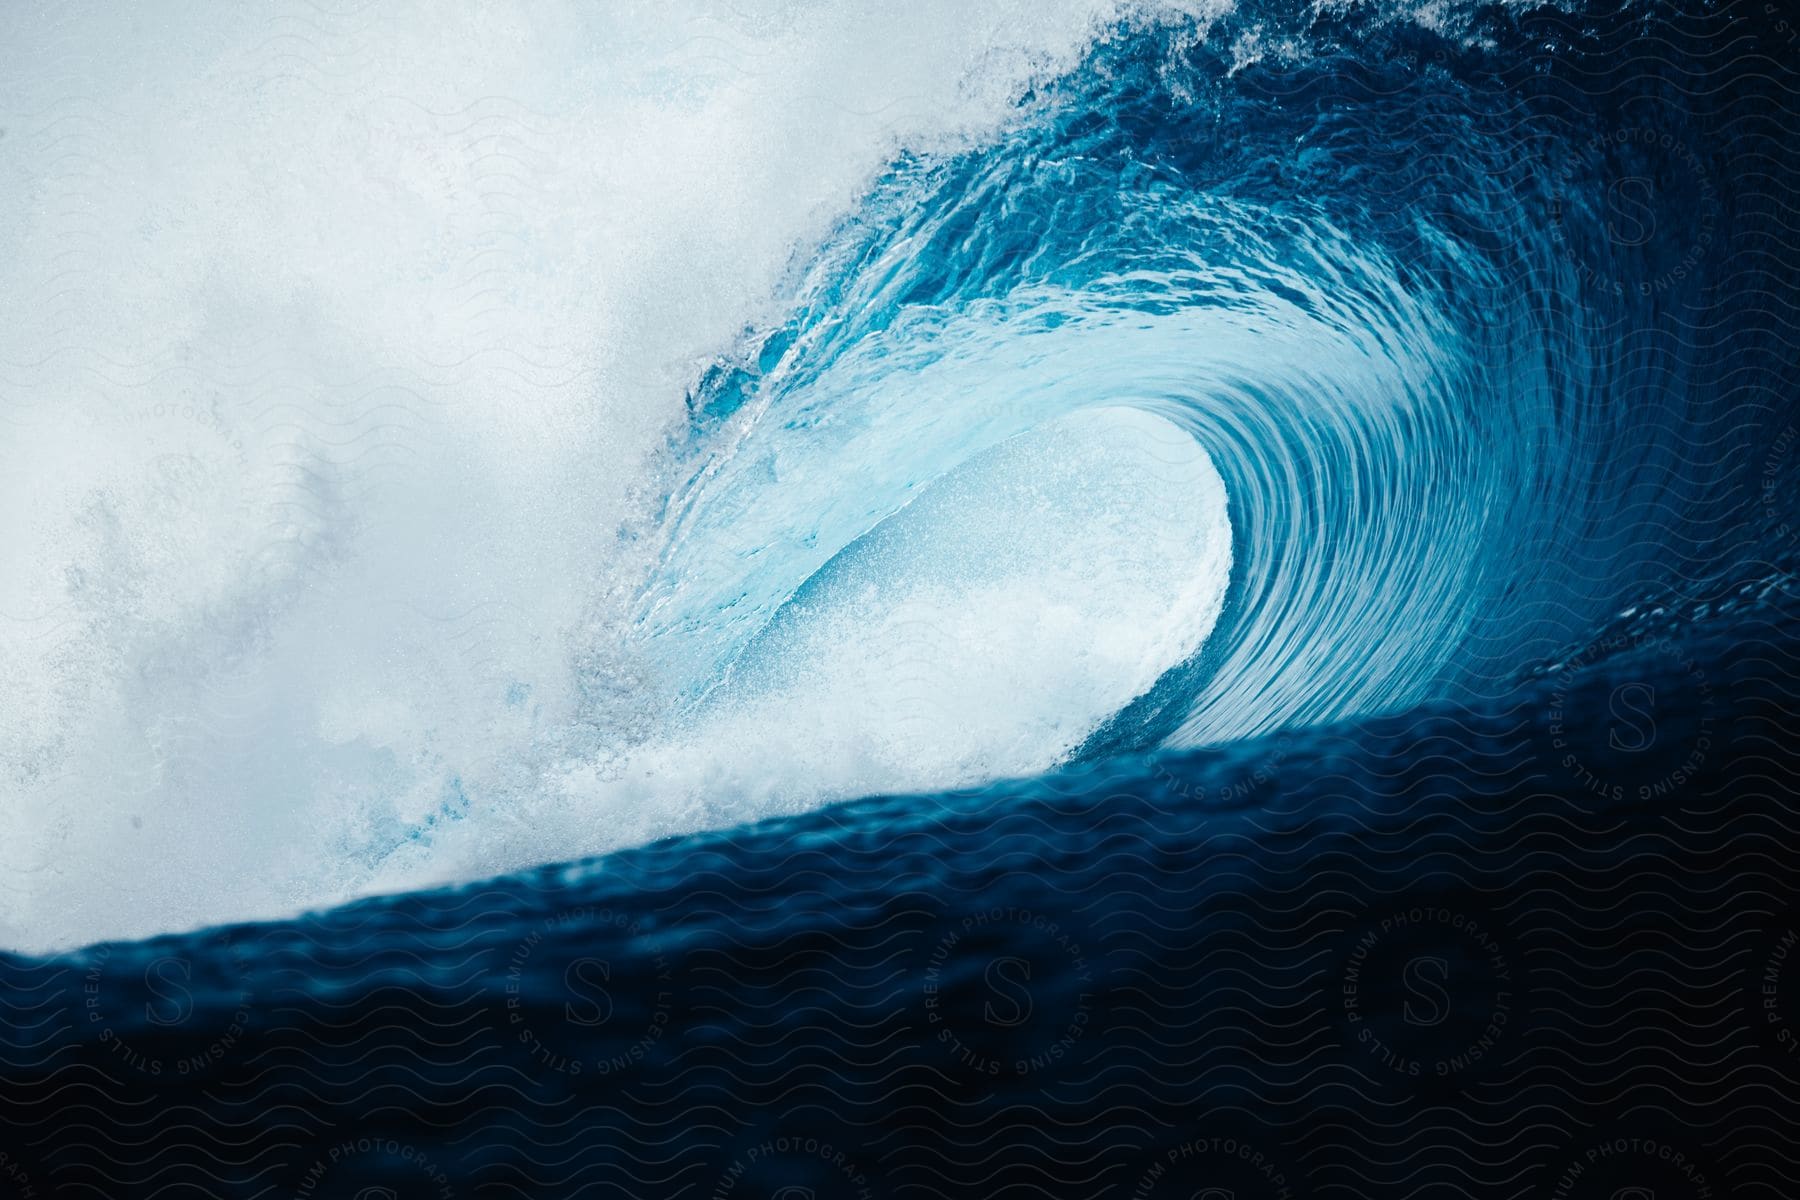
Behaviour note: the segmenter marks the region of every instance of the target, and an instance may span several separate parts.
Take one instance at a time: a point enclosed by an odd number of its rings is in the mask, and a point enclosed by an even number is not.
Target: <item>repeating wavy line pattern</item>
[[[1800,1192],[1800,460],[1796,28],[1774,8],[1743,3],[1550,9],[1457,6],[1216,16],[1211,35],[1122,24],[1075,76],[1043,84],[1049,123],[1023,118],[988,148],[903,157],[788,280],[793,305],[757,321],[718,362],[636,364],[650,390],[690,381],[690,417],[623,523],[651,582],[605,595],[581,616],[582,728],[618,733],[612,771],[671,714],[705,713],[741,650],[719,536],[783,516],[763,440],[831,433],[818,382],[886,337],[928,367],[969,312],[988,316],[1047,281],[1080,293],[1080,311],[1030,310],[1046,339],[1105,312],[1104,332],[1168,317],[1135,289],[1169,276],[1204,292],[1208,262],[1107,260],[1156,214],[1120,211],[1061,250],[1100,167],[1159,197],[1231,150],[1158,141],[1187,88],[1228,93],[1271,125],[1305,113],[1308,145],[1268,169],[1302,178],[1342,140],[1370,150],[1349,182],[1366,227],[1321,229],[1313,209],[1221,202],[1261,312],[1323,334],[1294,378],[1321,384],[1313,412],[1273,385],[1209,426],[1250,548],[1211,649],[1039,776],[918,795],[880,795],[448,888],[367,899],[305,916],[0,960],[0,1197],[868,1196],[1785,1198]],[[130,118],[86,94],[88,50],[75,38],[38,46],[67,99],[27,110],[0,84],[0,168],[58,219],[23,263],[29,355],[0,360],[0,431],[19,440],[85,420],[119,433],[156,471],[145,511],[94,487],[68,585],[0,613],[0,681],[42,679],[14,663],[55,663],[57,685],[2,713],[1,899],[41,918],[62,870],[43,835],[76,803],[148,803],[173,777],[268,778],[259,653],[364,547],[457,452],[464,407],[555,414],[619,371],[597,355],[519,339],[514,305],[543,189],[565,186],[567,116],[507,96],[397,95],[388,86],[383,5],[299,4],[218,68],[245,87],[300,92],[356,130],[442,148],[465,169],[446,242],[465,254],[378,362],[279,329],[287,313],[214,316],[175,346],[89,338],[131,315],[103,280],[121,244],[108,197],[131,180]],[[514,669],[542,614],[502,589],[394,598],[381,627],[433,649],[502,722],[533,703]],[[205,513],[241,525],[227,596],[199,610],[221,628],[216,661],[184,676],[144,580],[204,575],[181,531]],[[136,652],[141,675],[191,685],[119,762],[85,757],[63,718],[133,678],[114,657]],[[346,857],[376,858],[468,830],[481,809],[458,777],[437,810],[346,834]],[[680,52],[734,79],[778,69],[743,30],[796,18],[746,14],[686,30]],[[875,655],[926,728],[947,634],[928,621]],[[1415,401],[1356,423],[1328,410],[1329,385],[1359,359]],[[631,640],[694,632],[706,669],[652,699]],[[1686,197],[1690,225],[1642,243],[1623,225],[1643,184]],[[1333,473],[1378,477],[1433,512],[1327,505]],[[1435,515],[1499,511],[1481,549],[1446,565]],[[1124,365],[1065,352],[1075,383]],[[1455,494],[1456,468],[1498,497],[1488,509]],[[603,332],[625,337],[658,321],[654,306]],[[1358,287],[1305,290],[1354,263]],[[1318,273],[1277,271],[1276,244]],[[763,582],[775,610],[799,580]]]
[[[1665,1185],[1673,1152],[1696,1165],[1695,1195],[1788,1195],[1796,1134],[1792,978],[1799,891],[1792,859],[1797,594],[1784,580],[1735,621],[1700,627],[1721,718],[1718,750],[1684,787],[1645,800],[1569,789],[1557,743],[1594,718],[1556,718],[1555,680],[1536,680],[1501,704],[1432,708],[1230,751],[1107,764],[931,800],[875,800],[452,891],[362,903],[302,921],[98,948],[61,960],[6,959],[6,1115],[17,1162],[35,1163],[37,1195],[348,1194],[365,1185],[416,1195],[441,1171],[452,1194],[715,1194],[730,1177],[833,1195],[1018,1194],[1125,1195],[1227,1185],[1244,1194],[1550,1195],[1576,1169],[1574,1196]],[[1606,678],[1675,689],[1682,674],[1649,640],[1611,660]],[[1659,733],[1691,738],[1694,716],[1662,715]]]

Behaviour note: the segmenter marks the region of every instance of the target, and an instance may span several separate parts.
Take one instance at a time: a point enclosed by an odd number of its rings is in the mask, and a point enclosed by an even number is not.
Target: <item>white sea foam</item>
[[[700,704],[613,757],[574,757],[496,814],[446,825],[428,845],[408,845],[388,857],[384,879],[413,884],[542,859],[546,844],[575,852],[664,833],[805,808],[828,797],[948,787],[1042,771],[1064,759],[1093,729],[1201,646],[1219,617],[1232,565],[1225,488],[1210,459],[1189,434],[1160,417],[1132,409],[1097,408],[1047,423],[970,459],[832,558],[751,640]]]
[[[736,819],[730,787],[814,803],[849,785],[918,784],[1043,763],[1210,625],[1205,594],[1148,628],[1124,599],[1113,626],[1057,591],[1055,557],[1035,598],[1012,576],[950,585],[914,573],[893,603],[821,614],[806,635],[820,672],[708,710],[702,742],[613,745],[585,714],[583,660],[604,597],[636,586],[641,566],[613,536],[656,491],[645,467],[676,423],[695,372],[777,304],[783,270],[849,208],[896,150],[946,148],[991,136],[1032,81],[1068,70],[1122,8],[1116,0],[782,6],[754,16],[727,5],[301,3],[285,5],[12,6],[0,23],[0,943],[33,949],[291,911],[382,885],[594,849],[691,821]],[[947,713],[908,744],[868,745],[891,697],[859,709],[907,617],[940,623],[954,610],[991,661],[921,683],[983,709],[980,721]],[[632,820],[620,820],[618,769],[684,761],[669,786],[634,785]],[[1036,695],[1023,724],[995,718],[994,686]],[[1087,658],[1042,665],[1059,639],[1085,640]],[[448,826],[464,826],[450,868],[433,858]],[[759,781],[753,742],[789,766]],[[797,788],[796,762],[830,777],[812,792]]]

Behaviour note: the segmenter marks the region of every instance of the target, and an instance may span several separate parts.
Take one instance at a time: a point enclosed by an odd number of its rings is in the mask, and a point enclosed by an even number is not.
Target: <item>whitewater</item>
[[[649,563],[621,531],[645,526],[696,375],[779,302],[780,284],[900,152],[945,153],[993,138],[1032,86],[1066,72],[1118,20],[1204,22],[1206,11],[1088,2],[887,10],[805,3],[748,15],[725,6],[535,6],[447,15],[431,5],[292,5],[272,16],[214,3],[122,17],[103,4],[9,11],[0,43],[0,387],[0,524],[0,944],[40,948],[294,911],[367,890],[585,852],[889,782],[944,783],[1041,768],[1207,625],[1206,599],[1111,646],[1044,720],[968,730],[968,745],[882,778],[938,734],[929,727],[859,771],[818,780],[744,761],[748,746],[809,737],[776,711],[731,717],[729,732],[676,736],[671,716],[688,681],[651,678],[663,665],[622,642],[623,597],[644,585]],[[865,726],[891,726],[905,693],[848,695],[849,665],[829,700]],[[1043,601],[1066,626],[1017,651],[1029,658],[1086,638],[1079,596]],[[635,728],[595,711],[593,691],[631,676]],[[434,857],[425,837],[451,819],[492,829]],[[591,777],[623,756],[636,783],[608,794]],[[679,779],[645,779],[665,759],[684,762]],[[821,761],[850,733],[838,728],[811,751]]]

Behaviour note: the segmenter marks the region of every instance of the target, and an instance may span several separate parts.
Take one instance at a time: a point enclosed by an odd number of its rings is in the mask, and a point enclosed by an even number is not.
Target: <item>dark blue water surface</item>
[[[1032,94],[999,141],[955,155],[898,160],[853,216],[794,269],[787,312],[698,379],[691,426],[670,450],[670,546],[645,607],[685,638],[698,706],[859,527],[922,479],[1051,417],[1108,404],[1157,412],[1206,446],[1229,492],[1235,552],[1224,614],[1207,644],[1098,727],[1058,772],[954,793],[879,798],[443,891],[386,897],[299,919],[0,962],[0,1197],[1204,1196],[1785,1197],[1800,1194],[1800,502],[1800,17],[1762,1],[1478,10],[1435,22],[1366,5],[1332,13],[1250,2],[1199,43],[1165,28],[1120,28],[1079,71]],[[826,515],[795,507],[766,462],[897,409],[920,418],[911,461],[840,465],[858,503]],[[711,589],[746,506],[817,552],[773,555],[729,578],[729,621]]]

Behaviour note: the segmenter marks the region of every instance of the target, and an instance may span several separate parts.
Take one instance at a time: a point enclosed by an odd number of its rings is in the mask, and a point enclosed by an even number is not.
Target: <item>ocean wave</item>
[[[140,75],[149,113],[194,111],[223,89],[262,79],[263,97],[200,141],[159,143],[179,164],[133,214],[74,203],[121,267],[103,276],[22,254],[15,295],[59,278],[94,295],[85,309],[43,305],[0,350],[15,393],[19,571],[0,596],[12,688],[4,711],[9,943],[34,947],[197,924],[511,869],[877,792],[957,787],[1125,754],[1215,745],[1430,703],[1492,698],[1589,644],[1621,614],[1776,558],[1791,524],[1779,323],[1720,306],[1721,292],[1776,285],[1785,224],[1713,129],[1732,101],[1699,90],[1676,106],[1596,85],[1597,46],[1631,23],[1533,6],[1093,5],[970,22],[954,11],[911,17],[886,34],[828,9],[760,18],[695,10],[671,25],[568,15],[566,47],[524,38],[497,72],[546,57],[535,92],[504,94],[399,13],[268,30],[219,25],[211,73]],[[21,164],[80,199],[92,164],[136,169],[103,88],[68,102],[42,71],[6,93]],[[321,48],[380,35],[422,57],[376,95]],[[228,170],[245,143],[286,145],[315,171]],[[37,244],[89,235],[37,215]],[[210,177],[227,182],[183,216],[181,198]],[[592,82],[618,56],[662,64]],[[132,316],[131,286],[165,316]],[[1746,12],[1744,38],[1780,32]]]

